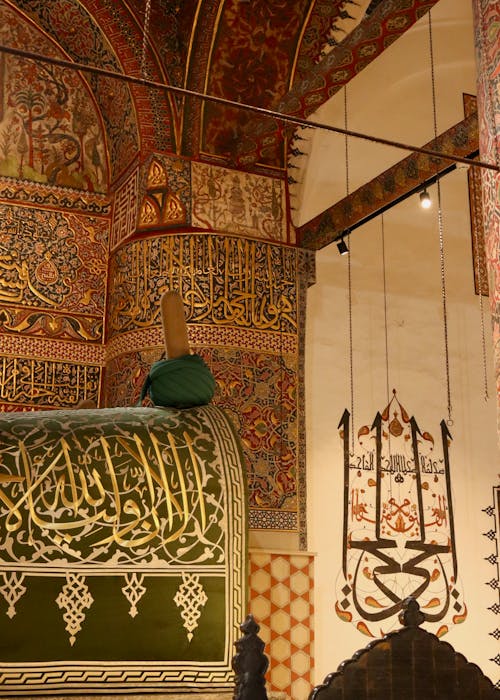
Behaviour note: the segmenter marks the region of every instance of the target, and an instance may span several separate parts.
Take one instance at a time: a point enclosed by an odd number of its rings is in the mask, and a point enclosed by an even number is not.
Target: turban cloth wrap
[[[189,408],[209,404],[214,394],[216,384],[212,373],[202,358],[196,354],[188,354],[177,358],[159,360],[152,365],[141,392],[140,403],[148,393],[154,405],[178,408]]]

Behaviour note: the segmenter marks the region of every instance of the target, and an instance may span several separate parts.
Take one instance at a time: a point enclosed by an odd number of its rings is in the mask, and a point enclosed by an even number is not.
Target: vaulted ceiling
[[[378,56],[436,4],[437,0],[237,0],[109,0],[0,0],[0,4],[20,13],[52,42],[51,55],[90,68],[83,72],[103,117],[109,144],[111,182],[116,182],[134,158],[144,159],[156,149],[248,169],[287,174],[287,166],[295,151],[294,136],[298,122],[305,120]],[[33,55],[48,53],[46,46],[10,47],[30,50]],[[128,76],[127,81],[112,79],[113,73]],[[276,113],[287,115],[289,119],[275,119]]]

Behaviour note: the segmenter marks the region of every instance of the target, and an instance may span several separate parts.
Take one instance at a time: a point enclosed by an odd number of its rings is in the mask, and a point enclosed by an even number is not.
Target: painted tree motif
[[[5,55],[0,66],[0,92],[4,97],[2,102],[3,110],[0,114],[0,174],[80,189],[103,191],[107,190],[107,176],[105,164],[103,136],[97,112],[87,89],[78,73],[46,63]],[[44,43],[32,28],[20,23],[12,14],[0,8],[0,39],[8,44],[26,46]],[[54,55],[53,46],[41,46],[39,52]]]

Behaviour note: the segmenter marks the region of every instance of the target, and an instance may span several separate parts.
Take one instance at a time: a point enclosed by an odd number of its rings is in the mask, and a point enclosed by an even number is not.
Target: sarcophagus
[[[97,692],[174,692],[203,689],[218,690],[233,687],[231,664],[239,622],[246,616],[246,509],[243,463],[238,437],[226,415],[213,405],[189,409],[137,408],[37,412],[0,415],[0,696]]]

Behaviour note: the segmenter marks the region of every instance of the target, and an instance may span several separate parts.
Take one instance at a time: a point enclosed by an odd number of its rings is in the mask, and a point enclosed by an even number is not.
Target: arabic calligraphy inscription
[[[410,595],[417,598],[427,621],[435,626],[435,632],[442,636],[448,629],[448,625],[462,622],[466,616],[466,609],[457,579],[457,566],[450,482],[449,449],[451,437],[443,420],[441,427],[442,454],[438,454],[433,436],[421,430],[399,402],[395,390],[392,399],[382,412],[377,414],[372,426],[363,426],[358,430],[355,454],[349,450],[350,415],[346,410],[339,425],[341,437],[344,443],[344,476],[345,482],[343,567],[338,579],[336,609],[339,617],[356,625],[359,630],[370,636],[379,636],[397,623],[403,600]]]

